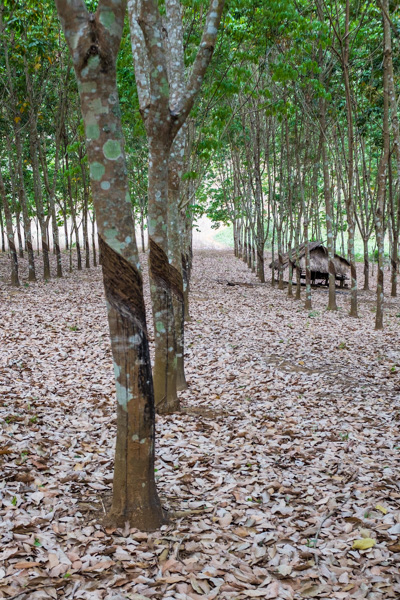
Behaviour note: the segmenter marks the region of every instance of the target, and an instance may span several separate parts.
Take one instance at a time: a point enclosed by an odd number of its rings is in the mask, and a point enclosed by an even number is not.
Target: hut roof
[[[320,272],[328,272],[327,263],[328,255],[328,251],[321,241],[308,242],[309,251],[312,261],[319,264],[311,265],[311,270],[317,270]],[[343,257],[335,253],[334,257],[343,268],[349,267],[350,263]],[[298,246],[298,255],[300,262],[305,256],[306,245],[303,243]],[[285,253],[283,256],[283,270],[289,267],[289,253]],[[279,257],[272,263],[268,266],[272,269],[278,270],[279,266]],[[295,263],[297,253],[296,249],[292,249],[292,262]]]

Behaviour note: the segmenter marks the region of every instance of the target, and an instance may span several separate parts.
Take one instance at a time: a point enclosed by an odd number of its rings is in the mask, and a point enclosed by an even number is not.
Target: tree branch
[[[225,4],[225,0],[211,0],[210,7],[208,12],[200,46],[197,54],[181,105],[176,112],[177,118],[177,129],[182,126],[191,110],[197,95],[199,92],[207,69],[212,57],[223,10]]]

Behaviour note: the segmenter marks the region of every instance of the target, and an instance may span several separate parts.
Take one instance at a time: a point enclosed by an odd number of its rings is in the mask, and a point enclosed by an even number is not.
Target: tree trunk
[[[95,240],[96,236],[95,227],[96,220],[95,216],[95,212],[93,210],[92,229],[92,234],[91,232],[92,240],[92,246],[93,266],[96,267],[97,265],[97,260],[96,245]]]
[[[185,316],[183,282],[182,265],[182,248],[181,241],[183,237],[182,225],[179,212],[180,186],[183,168],[183,161],[186,137],[186,129],[182,128],[176,137],[170,152],[168,168],[169,181],[168,182],[168,245],[170,264],[173,269],[175,269],[174,274],[172,290],[173,294],[173,305],[175,324],[176,362],[176,386],[178,392],[187,389],[184,367],[184,328]]]
[[[0,219],[1,237],[1,245],[2,251],[4,254],[6,250],[5,245],[5,240],[4,225],[2,212],[2,208],[0,206]]]
[[[171,288],[171,278],[175,287],[179,290],[179,274],[175,268],[170,265],[168,258],[167,224],[168,220],[168,174],[169,144],[163,145],[158,137],[153,144],[149,144],[148,202],[149,226],[149,246],[150,250],[149,263],[150,287],[152,302],[153,318],[155,337],[155,357],[153,373],[156,410],[164,415],[178,411],[180,404],[177,395],[176,380],[177,376],[175,350],[176,346],[175,333],[175,321]]]
[[[2,201],[6,224],[8,245],[10,254],[11,276],[11,285],[15,286],[19,286],[18,261],[13,228],[12,217],[8,202],[2,173],[0,167],[0,194]]]
[[[282,225],[281,223],[276,227],[277,233],[278,255],[278,289],[282,290],[284,289],[283,272],[284,271],[283,264],[283,260],[282,237]]]
[[[346,207],[348,226],[348,255],[350,263],[351,279],[351,301],[350,316],[358,318],[357,284],[357,275],[355,258],[354,239],[355,228],[354,221],[353,181],[354,167],[354,136],[353,119],[349,71],[350,15],[350,0],[346,0],[345,19],[345,32],[343,49],[342,54],[342,65],[344,77],[346,106],[348,142],[348,167],[347,171],[348,179],[348,186],[346,199]]]
[[[320,143],[322,155],[324,186],[324,193],[326,220],[327,243],[328,257],[329,289],[328,310],[337,310],[336,295],[336,272],[334,260],[333,218],[333,212],[329,172],[329,167],[326,144],[327,125],[326,124],[326,100],[320,97],[320,118],[321,134]],[[321,48],[320,55],[323,53]]]
[[[364,285],[363,289],[366,291],[370,290],[369,289],[369,259],[368,240],[366,239],[363,240],[364,260]]]
[[[83,1],[55,0],[72,56],[77,78],[85,130],[93,199],[97,220],[115,376],[117,396],[117,432],[112,507],[107,519],[110,524],[124,527],[127,522],[133,527],[148,530],[157,529],[164,521],[162,509],[156,492],[154,476],[154,447],[155,425],[154,400],[142,283],[131,208],[116,78],[116,60],[122,34],[126,4],[123,0],[100,0],[95,14],[89,14]]]
[[[81,271],[82,267],[81,252],[80,245],[78,227],[77,222],[77,218],[72,192],[72,187],[71,178],[69,170],[69,156],[67,150],[67,141],[68,140],[64,139],[65,147],[65,163],[67,171],[67,184],[69,205],[73,226],[71,230],[70,256],[72,256],[72,235],[75,231],[76,240],[77,260],[77,269]]]
[[[310,255],[308,235],[308,218],[306,215],[304,218],[304,233],[305,255],[305,262],[306,284],[306,292],[305,309],[312,310],[311,285],[311,278]]]
[[[379,330],[383,329],[384,278],[384,213],[385,193],[390,146],[389,121],[389,84],[388,59],[391,53],[391,41],[390,24],[385,15],[385,10],[389,11],[389,0],[382,0],[384,33],[383,86],[384,109],[383,120],[383,148],[378,170],[377,201],[375,216],[375,228],[378,252],[377,296],[377,304],[375,324],[375,329]]]
[[[22,239],[20,223],[20,213],[19,211],[15,211],[16,221],[16,228],[18,241],[19,251],[19,257],[22,258],[24,257],[24,245]]]
[[[88,205],[89,197],[86,179],[86,167],[81,157],[80,161],[82,178],[84,196],[83,213],[83,221],[82,219],[83,227],[83,236],[85,252],[85,268],[90,269],[90,258],[88,226]]]

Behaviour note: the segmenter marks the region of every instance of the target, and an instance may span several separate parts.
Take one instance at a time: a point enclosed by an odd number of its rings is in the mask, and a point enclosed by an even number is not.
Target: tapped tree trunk
[[[252,269],[253,258],[252,245],[251,231],[251,227],[250,225],[247,229],[248,246],[247,261],[247,265],[249,269]]]
[[[277,227],[277,233],[278,255],[278,290],[284,290],[283,271],[284,271],[283,264],[283,260],[282,237],[282,224],[280,223]]]
[[[383,72],[383,93],[384,102],[383,125],[383,148],[378,170],[377,203],[375,214],[375,227],[378,253],[377,296],[377,304],[375,324],[375,329],[379,330],[383,329],[384,279],[384,242],[385,228],[384,224],[385,194],[390,147],[389,120],[389,103],[388,60],[391,53],[391,40],[390,25],[385,14],[385,9],[389,11],[389,0],[383,0],[384,49]]]
[[[271,272],[271,284],[273,288],[275,285],[275,225],[273,225],[272,239],[271,246],[272,267]]]
[[[370,290],[369,289],[369,269],[370,271],[369,262],[368,240],[369,239],[364,239],[363,241],[364,255],[364,285],[363,289],[366,291]]]
[[[18,241],[19,251],[19,256],[20,258],[24,258],[24,245],[22,239],[20,221],[20,212],[16,210],[15,212],[16,218],[16,228]]]
[[[324,181],[324,192],[326,219],[327,246],[328,254],[329,291],[328,310],[337,310],[336,295],[336,272],[334,260],[333,218],[332,201],[330,183],[328,158],[326,144],[326,133],[327,129],[326,122],[326,99],[320,98],[320,119],[321,133],[320,144],[322,152],[323,173]]]
[[[146,250],[145,245],[144,225],[144,210],[141,210],[140,213],[140,225],[141,239],[141,243],[142,251],[144,254]]]
[[[393,240],[391,260],[392,269],[391,286],[391,297],[397,297],[397,276],[399,265],[399,245],[400,223],[400,198],[399,194],[400,174],[400,129],[398,115],[398,103],[395,89],[392,52],[391,43],[391,34],[390,23],[388,22],[389,12],[389,0],[382,0],[385,33],[386,37],[385,42],[385,50],[387,67],[388,89],[389,101],[391,120],[391,127],[394,140],[394,152],[396,160],[396,198],[397,208],[395,205],[392,188],[392,176],[389,158],[389,172],[390,184],[389,188],[390,198],[390,213],[393,235]]]
[[[397,274],[399,261],[398,252],[399,240],[399,236],[394,233],[393,238],[393,242],[391,258],[391,296],[396,298],[397,294]]]
[[[175,284],[172,288],[173,296],[173,307],[175,323],[176,363],[176,387],[178,392],[187,389],[184,366],[184,329],[185,315],[182,264],[182,244],[183,234],[179,208],[180,189],[180,185],[183,167],[183,160],[185,144],[185,128],[182,128],[179,132],[175,139],[170,153],[169,166],[169,185],[168,192],[169,196],[168,209],[168,245],[170,261],[170,266],[176,270],[174,280]]]
[[[65,153],[64,159],[67,171],[67,178],[68,200],[73,226],[71,227],[70,250],[70,258],[72,258],[72,235],[75,231],[76,240],[77,260],[77,269],[80,270],[82,269],[81,251],[80,246],[77,218],[75,207],[73,199],[72,190],[71,176],[69,170],[69,157],[67,149],[67,141],[64,135]],[[71,264],[70,272],[72,269],[72,262]]]
[[[11,285],[16,286],[20,286],[18,270],[18,260],[13,228],[12,217],[8,202],[2,173],[0,167],[0,194],[3,206],[6,224],[7,238],[10,255],[11,277]]]
[[[44,140],[44,149],[39,141],[38,145],[45,185],[47,191],[51,218],[53,243],[54,253],[56,257],[57,273],[58,278],[62,278],[62,264],[58,225],[57,220],[55,198],[58,172],[59,168],[60,135],[61,131],[61,128],[58,124],[57,128],[55,144],[56,148],[54,163],[54,171],[52,185],[50,181],[46,159],[46,144]],[[63,117],[62,110],[62,100],[57,116],[59,121],[62,121]]]
[[[184,316],[185,322],[189,322],[192,320],[190,315],[189,306],[190,281],[192,266],[192,220],[184,214],[182,214],[181,219],[184,225],[184,232],[183,230],[184,240],[182,258],[183,294],[184,292]]]
[[[148,201],[149,245],[150,251],[149,265],[155,341],[154,389],[158,412],[169,413],[179,409],[176,387],[175,324],[171,290],[179,290],[178,297],[183,287],[180,266],[169,264],[168,237],[168,174],[169,156],[175,137],[184,124],[192,108],[212,56],[225,0],[213,0],[208,11],[200,45],[187,82],[182,82],[183,56],[183,39],[180,6],[176,1],[169,0],[165,2],[165,20],[163,24],[157,0],[128,0],[132,48],[139,101],[149,144]]]
[[[97,265],[97,260],[96,245],[95,241],[96,235],[95,228],[96,220],[95,213],[93,210],[92,227],[91,237],[92,241],[92,246],[93,266],[96,267]]]
[[[306,292],[305,309],[312,310],[311,285],[311,276],[310,257],[310,253],[308,235],[308,218],[309,217],[305,216],[304,221],[304,233],[305,255],[305,261],[306,283]]]
[[[167,414],[175,412],[181,407],[177,395],[177,366],[175,352],[176,345],[175,332],[175,320],[173,308],[172,284],[177,291],[180,287],[179,271],[169,263],[168,256],[167,224],[168,220],[168,172],[169,144],[162,145],[159,139],[155,139],[153,144],[149,144],[149,159],[151,163],[148,176],[149,250],[150,248],[149,263],[150,287],[152,303],[155,343],[155,356],[153,374],[156,409],[162,414]]]
[[[288,268],[288,298],[293,298],[293,259],[291,241],[289,242],[288,253],[288,257],[289,261]]]
[[[0,205],[0,219],[1,239],[1,250],[4,254],[6,250],[5,245],[4,223],[3,220],[2,209]]]
[[[106,520],[112,525],[123,526],[128,522],[130,526],[146,530],[156,529],[165,521],[155,486],[154,471],[155,415],[154,400],[142,283],[132,215],[116,78],[116,61],[122,35],[126,5],[125,0],[100,0],[95,14],[88,13],[84,0],[55,0],[72,57],[77,79],[85,131],[93,200],[96,214],[115,375],[117,403],[117,433],[112,506]]]
[[[354,168],[354,140],[353,111],[351,95],[349,68],[350,34],[350,0],[346,0],[345,15],[345,34],[342,40],[342,52],[341,56],[342,60],[342,66],[344,77],[346,106],[348,147],[348,170],[347,168],[348,183],[347,194],[345,199],[348,225],[348,256],[350,264],[351,282],[351,301],[350,316],[354,317],[358,317],[358,304],[357,291],[358,289],[355,256],[354,237],[355,231],[354,208],[353,190]]]
[[[247,235],[247,225],[246,222],[243,226],[243,253],[242,258],[243,262],[247,264],[248,261],[247,256],[248,252]]]
[[[81,170],[83,187],[84,198],[83,211],[83,237],[85,252],[85,268],[90,269],[90,248],[89,244],[88,221],[88,210],[89,192],[87,187],[86,176],[86,165],[82,162],[82,156],[80,162],[81,166]]]

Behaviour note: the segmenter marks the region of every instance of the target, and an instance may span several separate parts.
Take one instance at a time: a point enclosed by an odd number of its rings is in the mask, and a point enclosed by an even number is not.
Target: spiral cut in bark
[[[170,264],[167,256],[163,249],[150,238],[150,267],[151,275],[159,284],[164,286],[167,288],[169,286],[171,290],[179,299],[183,301],[183,279],[181,274],[174,266]]]
[[[145,330],[146,324],[145,308],[142,287],[142,277],[138,270],[121,255],[116,252],[99,235],[99,247],[102,258],[103,274],[103,279],[107,300],[112,307],[120,311],[126,318],[135,318],[140,326]]]

